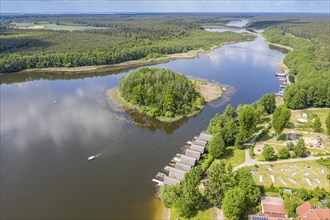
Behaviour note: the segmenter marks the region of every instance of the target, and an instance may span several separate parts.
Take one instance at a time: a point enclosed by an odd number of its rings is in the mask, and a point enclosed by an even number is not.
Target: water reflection
[[[283,53],[269,49],[260,36],[253,41],[223,46],[209,54],[200,54],[199,58],[187,60],[178,60],[152,66],[169,69],[188,75],[233,86],[235,88],[229,97],[208,105],[201,113],[194,117],[170,124],[163,124],[138,114],[121,113],[124,118],[146,125],[141,127],[131,123],[124,123],[114,118],[105,96],[107,89],[118,86],[120,80],[128,71],[113,75],[106,73],[102,76],[97,73],[89,75],[45,74],[10,75],[7,81],[0,86],[1,92],[0,118],[1,176],[1,217],[21,219],[86,219],[150,219],[154,214],[154,206],[149,200],[155,193],[151,180],[158,171],[162,169],[189,139],[206,128],[210,120],[215,114],[223,111],[227,102],[235,106],[241,103],[251,103],[260,98],[263,94],[278,91],[279,82],[273,74],[280,69],[276,66],[283,58]],[[91,162],[87,161],[87,157],[101,152],[101,157]],[[24,82],[35,77],[43,80]]]

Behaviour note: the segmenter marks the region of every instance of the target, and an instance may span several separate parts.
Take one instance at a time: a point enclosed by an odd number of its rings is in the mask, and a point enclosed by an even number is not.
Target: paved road
[[[298,158],[282,160],[274,161],[260,161],[253,159],[248,155],[249,156],[245,158],[249,158],[249,159],[244,162],[244,163],[237,166],[233,168],[233,171],[235,171],[245,166],[252,166],[256,164],[258,165],[269,164],[275,164],[284,163],[293,162],[306,161],[310,161],[319,159],[322,157],[307,156],[309,157],[302,158]],[[249,149],[246,149],[245,152],[246,156],[248,153],[249,155]],[[329,157],[328,155],[327,157]]]
[[[217,208],[217,213],[216,211],[217,215],[214,219],[215,220],[225,220],[226,219],[224,215],[222,210],[217,207],[216,210]]]

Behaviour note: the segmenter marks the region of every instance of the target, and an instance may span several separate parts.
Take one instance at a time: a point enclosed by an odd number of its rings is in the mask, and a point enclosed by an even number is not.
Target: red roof
[[[288,213],[284,206],[285,205],[281,205],[267,204],[263,204],[263,209],[264,213],[271,213],[285,215]]]
[[[300,217],[301,216],[302,216],[306,213],[311,209],[313,208],[309,202],[304,202],[304,203],[296,208],[296,210]]]
[[[309,202],[304,202],[303,204],[298,207],[297,208],[296,210],[302,220],[326,220],[330,219],[330,209],[321,209],[313,208]]]
[[[323,219],[325,220],[326,219],[330,220],[330,209],[314,209],[314,213],[315,211],[316,213],[320,218],[320,219],[324,220]]]

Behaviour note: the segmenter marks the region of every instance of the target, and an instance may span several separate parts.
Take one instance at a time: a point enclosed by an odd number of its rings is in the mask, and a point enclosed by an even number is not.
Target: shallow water
[[[199,58],[186,60],[178,60],[156,65],[155,67],[167,68],[190,76],[197,77],[233,86],[236,91],[221,101],[208,105],[198,116],[172,124],[154,123],[137,115],[121,114],[131,122],[116,119],[107,102],[105,93],[107,89],[118,86],[120,80],[127,72],[116,74],[69,80],[39,80],[1,85],[1,131],[1,218],[34,219],[75,219],[79,218],[92,219],[113,219],[152,218],[155,214],[155,201],[151,199],[156,191],[151,181],[155,174],[163,168],[186,141],[206,128],[210,119],[218,112],[222,112],[228,103],[236,106],[240,103],[252,103],[264,94],[278,91],[279,83],[273,73],[281,71],[277,65],[285,57],[281,52],[268,48],[262,37],[258,36],[254,41],[226,45],[207,54],[201,54]],[[147,120],[149,126],[141,127],[134,125],[134,120]],[[101,153],[101,157],[89,162],[87,157]]]

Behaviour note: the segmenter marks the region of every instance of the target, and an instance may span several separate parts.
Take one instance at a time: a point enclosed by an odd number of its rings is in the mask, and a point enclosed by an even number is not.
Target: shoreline
[[[68,68],[64,67],[35,68],[31,69],[27,69],[20,71],[12,73],[4,73],[0,74],[1,75],[6,75],[18,73],[62,73],[70,75],[70,74],[89,73],[93,73],[97,72],[99,73],[106,72],[110,72],[121,71],[133,68],[149,65],[154,65],[169,62],[174,60],[187,59],[191,59],[198,58],[200,53],[206,54],[211,52],[225,45],[236,43],[244,42],[249,40],[242,41],[244,40],[240,40],[238,41],[231,41],[222,43],[219,45],[214,45],[207,49],[201,49],[203,48],[188,51],[188,52],[177,53],[164,55],[163,57],[148,59],[150,60],[142,60],[144,59],[126,61],[116,64],[105,65],[87,66],[72,67]]]
[[[203,105],[199,106],[199,110],[194,111],[186,115],[181,116],[177,116],[173,118],[160,117],[156,117],[156,119],[162,122],[168,123],[178,121],[184,118],[189,118],[194,116],[198,114],[205,108],[207,103],[210,103],[217,100],[221,98],[227,90],[225,87],[221,87],[213,83],[198,79],[189,79],[194,83],[197,88],[196,89],[201,95],[205,99],[205,103]],[[120,95],[119,87],[114,87],[106,91],[106,95],[109,102],[116,108],[121,108],[125,111],[132,112],[136,111],[142,114],[145,114],[142,109],[138,106],[128,102]]]
[[[288,46],[283,45],[274,43],[272,43],[266,40],[266,36],[263,34],[264,30],[255,30],[254,28],[254,31],[261,35],[264,39],[265,43],[271,46],[272,46],[284,49],[289,51],[290,53],[294,49]],[[282,69],[283,73],[289,76],[291,76],[290,72],[289,74],[290,69],[284,62],[285,56],[286,58],[286,53],[284,53],[284,57],[282,61],[276,65]]]

